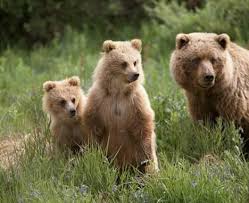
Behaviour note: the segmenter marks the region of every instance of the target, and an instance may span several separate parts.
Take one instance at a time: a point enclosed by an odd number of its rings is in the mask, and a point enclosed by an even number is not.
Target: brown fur
[[[89,91],[85,114],[85,122],[90,134],[97,138],[98,142],[107,153],[110,158],[114,158],[114,162],[118,167],[122,169],[130,166],[139,167],[141,163],[150,159],[152,164],[144,170],[158,169],[156,153],[156,144],[155,142],[156,136],[154,132],[154,113],[151,108],[148,96],[142,84],[144,79],[142,67],[141,54],[141,40],[136,40],[121,42],[114,42],[109,40],[104,42],[103,47],[104,53],[97,66],[94,73],[94,81],[93,85]],[[136,81],[134,77],[135,73],[140,75]]]
[[[188,105],[191,116],[194,120],[214,119],[219,116],[230,121],[235,121],[236,124],[242,126],[248,139],[249,137],[249,55],[249,51],[231,42],[229,36],[226,34],[219,35],[211,33],[193,33],[189,34],[178,34],[176,38],[176,48],[171,57],[170,65],[172,73],[177,83],[185,90],[188,101]],[[214,75],[214,81],[210,82],[205,82],[204,77],[207,75]]]
[[[86,100],[83,91],[80,86],[80,79],[75,76],[68,79],[60,81],[48,81],[43,84],[44,93],[43,100],[43,110],[51,116],[51,130],[56,142],[60,148],[68,148],[74,151],[79,149],[80,145],[86,142],[86,138],[83,137],[84,133],[83,116],[83,112]],[[71,114],[74,109],[76,111],[75,116]]]

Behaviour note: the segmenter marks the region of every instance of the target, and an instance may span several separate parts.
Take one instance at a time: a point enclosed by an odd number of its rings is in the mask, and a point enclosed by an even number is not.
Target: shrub
[[[143,28],[143,32],[146,33],[147,37],[153,39],[153,44],[160,45],[157,46],[158,52],[166,53],[172,50],[174,46],[175,42],[175,37],[177,33],[204,32],[224,33],[228,33],[233,40],[238,41],[242,43],[246,43],[249,39],[248,31],[249,29],[248,18],[249,20],[249,0],[240,0],[236,1],[232,0],[222,0],[218,1],[212,0],[208,1],[204,8],[196,10],[196,12],[190,11],[186,9],[183,5],[180,5],[175,2],[168,3],[167,1],[161,0],[156,3],[154,8],[147,7],[147,10],[153,18],[153,22],[152,25],[144,24]]]
[[[94,29],[96,28],[96,24],[104,30],[109,31],[113,29],[113,25],[119,23],[125,19],[131,22],[137,23],[145,14],[143,4],[151,0],[143,0],[127,1],[123,0],[115,1],[109,0],[105,1],[91,0],[79,1],[81,0],[68,1],[64,0],[60,1],[53,0],[49,1],[41,1],[37,0],[31,1],[26,0],[16,1],[12,0],[8,1],[4,0],[0,5],[0,26],[6,28],[0,30],[0,38],[5,42],[2,46],[6,45],[6,42],[14,42],[19,39],[26,39],[25,42],[31,45],[35,42],[40,42],[44,43],[50,40],[54,37],[62,34],[66,26],[69,25],[77,29],[81,29],[86,25]]]

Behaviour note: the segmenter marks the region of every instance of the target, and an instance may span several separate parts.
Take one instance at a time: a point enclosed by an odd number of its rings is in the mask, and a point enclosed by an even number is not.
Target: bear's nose
[[[214,76],[212,75],[206,75],[204,78],[205,82],[212,82],[214,80]]]
[[[75,116],[76,112],[76,110],[75,109],[71,109],[70,111],[70,115],[71,117]]]
[[[127,78],[129,83],[133,82],[137,80],[139,76],[139,73],[135,72],[132,72],[128,74],[128,78]]]
[[[139,73],[135,73],[133,76],[133,79],[134,81],[138,79],[139,75]]]

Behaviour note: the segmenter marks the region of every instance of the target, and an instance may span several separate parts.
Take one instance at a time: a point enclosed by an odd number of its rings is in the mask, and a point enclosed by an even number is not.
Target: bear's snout
[[[76,110],[74,109],[70,109],[69,112],[70,113],[70,117],[74,117],[76,114]]]
[[[203,88],[209,88],[213,86],[215,82],[215,72],[212,63],[208,60],[205,60],[201,61],[199,66],[198,69],[198,80],[199,86],[201,86]]]
[[[209,74],[205,76],[204,77],[204,81],[207,82],[212,82],[214,79],[214,75]]]
[[[128,75],[128,81],[129,83],[133,82],[137,80],[139,76],[139,73],[135,72],[131,73]]]
[[[198,83],[199,83],[199,87],[200,86],[203,88],[209,88],[213,86],[214,86],[215,82],[215,75],[211,73],[207,73],[209,74],[203,74],[203,75],[200,79]]]

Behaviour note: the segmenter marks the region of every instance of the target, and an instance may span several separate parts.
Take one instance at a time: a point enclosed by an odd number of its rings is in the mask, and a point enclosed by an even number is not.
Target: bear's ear
[[[220,45],[223,49],[226,49],[230,41],[230,37],[226,34],[221,34],[217,36],[216,39],[216,40]]]
[[[104,41],[102,49],[103,49],[103,51],[107,53],[116,48],[114,42],[111,40],[107,40],[105,41]]]
[[[180,49],[184,46],[189,42],[189,36],[188,38],[187,34],[179,33],[181,34],[177,34],[176,39],[176,48]]]
[[[139,39],[134,39],[130,41],[132,42],[131,43],[132,47],[136,49],[140,52],[142,51],[142,41]]]
[[[72,76],[72,77],[68,79],[68,81],[69,85],[74,86],[80,86],[80,78],[77,76]]]
[[[44,92],[48,92],[52,89],[56,87],[56,86],[55,82],[51,81],[47,81],[43,83],[43,88]]]

